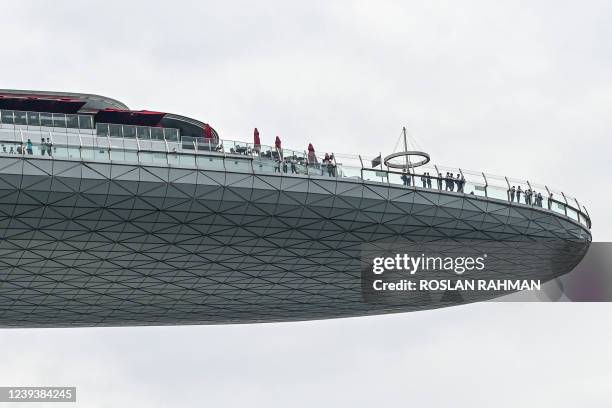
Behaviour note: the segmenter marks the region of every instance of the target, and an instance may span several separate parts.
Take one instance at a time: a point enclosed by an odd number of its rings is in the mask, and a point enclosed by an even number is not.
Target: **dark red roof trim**
[[[94,117],[96,123],[111,123],[152,127],[159,126],[161,121],[165,115],[165,113],[145,110],[139,111],[131,111],[112,109],[105,109],[97,112]]]
[[[72,114],[76,113],[84,106],[86,102],[81,100],[68,98],[53,98],[38,96],[26,95],[0,94],[0,109],[7,110],[29,111]]]

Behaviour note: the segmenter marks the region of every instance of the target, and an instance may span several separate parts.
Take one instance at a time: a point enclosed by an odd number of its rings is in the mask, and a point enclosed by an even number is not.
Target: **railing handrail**
[[[322,157],[318,156],[319,161],[315,163],[310,162],[309,153],[290,149],[277,149],[271,145],[260,145],[258,150],[254,148],[254,143],[224,139],[214,140],[201,144],[193,139],[191,148],[185,149],[185,141],[130,138],[116,138],[109,135],[103,136],[96,135],[94,139],[103,137],[107,139],[103,147],[94,142],[92,145],[84,144],[81,135],[59,132],[55,136],[53,131],[46,131],[53,147],[73,147],[88,150],[99,150],[135,152],[139,158],[138,152],[148,153],[154,152],[192,156],[209,156],[227,158],[234,160],[244,157],[247,161],[253,163],[256,158],[258,163],[267,160],[271,162],[278,162],[278,173],[282,163],[288,158],[288,164],[295,160],[294,165],[305,166],[305,175],[316,176],[319,172],[323,173],[327,168],[329,175],[338,178],[354,177],[349,175],[351,171],[358,171],[357,175],[363,182],[372,181],[366,176],[368,172],[374,172],[377,178],[385,184],[392,185],[401,185],[401,183],[392,181],[391,177],[409,174],[413,187],[417,188],[415,181],[419,176],[424,184],[426,179],[438,181],[437,187],[429,184],[428,189],[441,189],[442,181],[452,181],[451,184],[461,182],[463,186],[468,185],[473,185],[475,189],[472,193],[480,191],[484,188],[485,198],[501,199],[495,196],[489,197],[492,191],[507,192],[507,201],[515,202],[510,199],[510,189],[488,184],[486,173],[481,172],[484,183],[465,178],[463,168],[456,175],[461,178],[437,177],[439,167],[435,165],[436,173],[426,176],[421,174],[407,173],[387,168],[368,168],[364,166],[351,166],[335,162],[336,154],[326,163]],[[575,212],[580,223],[581,218],[585,220],[589,229],[591,223],[589,215],[578,207],[572,206],[562,192],[565,202],[553,199],[549,190],[548,196],[542,195],[542,199],[547,201],[548,209],[553,211],[552,204],[557,204],[562,207],[566,215],[568,210]],[[15,128],[12,140],[4,138],[4,131],[0,135],[0,144],[21,143],[25,144],[29,137],[22,135],[31,131],[20,129],[18,136]],[[538,196],[533,192],[534,201],[527,205],[543,208]],[[120,140],[136,141],[132,146],[121,143],[114,143]],[[164,148],[154,146],[158,142],[164,144]],[[141,146],[141,141],[151,141],[145,146]],[[32,146],[41,146],[37,141],[33,141]],[[67,141],[59,144],[57,138]],[[460,193],[469,194],[461,188]],[[215,148],[220,146],[220,150],[213,150],[213,145]],[[208,147],[208,149],[199,149],[199,147]],[[308,168],[315,168],[314,172]],[[108,161],[112,161],[109,155]],[[240,147],[240,151],[235,150]]]

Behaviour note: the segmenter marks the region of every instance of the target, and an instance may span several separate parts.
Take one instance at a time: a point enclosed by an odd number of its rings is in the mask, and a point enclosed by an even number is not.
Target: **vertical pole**
[[[170,154],[169,151],[169,147],[166,139],[164,134],[164,143],[166,150],[166,164],[170,166],[170,162],[169,158]],[[137,151],[138,151],[137,155],[140,162],[140,148],[138,140],[138,136],[136,139],[137,145]]]
[[[587,226],[590,230],[591,227],[590,214],[589,215],[588,211],[585,206],[582,206],[582,207],[584,211],[586,216],[586,220]]]
[[[363,182],[363,174],[364,168],[363,161],[361,155],[358,155],[358,156],[360,160],[361,166],[360,171],[361,179]],[[380,156],[381,161],[382,163],[382,156]]]
[[[24,156],[25,154],[24,150],[26,146],[25,147],[24,141],[23,134],[21,129],[19,129],[19,133],[21,142],[21,155]],[[15,132],[15,127],[13,123],[13,132]],[[14,116],[14,111],[13,114]],[[14,122],[14,117],[13,120]]]
[[[54,152],[56,152],[55,141],[53,137],[51,132],[49,130],[48,135],[49,135],[49,139],[54,147],[53,146]],[[53,156],[55,156],[54,154]],[[67,140],[67,137],[66,138]]]
[[[484,172],[482,172],[482,175],[485,182],[485,197],[488,197],[488,182],[486,176]]]
[[[581,211],[580,209],[581,207],[579,203],[576,198],[573,198],[573,202],[575,202],[577,206],[576,208],[575,208],[578,220],[579,224],[580,223]],[[569,202],[568,201],[568,207],[572,207],[573,206],[569,204]]]
[[[436,181],[438,190],[442,191],[441,185],[442,181],[440,177],[441,172],[440,174],[438,167],[437,169],[437,165],[434,165],[434,168],[436,172],[435,177],[436,177]]]
[[[197,139],[194,138],[193,144],[194,146],[194,164],[197,168]],[[182,146],[182,142],[181,140],[181,144]]]
[[[82,160],[83,155],[82,152],[83,146],[81,134],[79,132],[79,160]]]
[[[338,178],[338,174],[339,174],[337,166],[336,158],[334,153],[332,151],[331,156],[332,154],[334,164],[333,165],[333,173],[334,177]]]
[[[111,152],[112,146],[109,133],[108,135],[107,133],[108,152],[108,157],[109,163],[111,160]]]
[[[548,209],[551,210],[552,210],[552,194],[546,184],[545,187],[545,188],[548,194]]]
[[[407,141],[406,128],[404,125],[403,130],[403,136],[404,148],[404,152],[407,152],[408,150],[407,145]],[[409,155],[405,155],[405,167],[408,168],[409,161],[408,156]]]
[[[387,167],[386,174],[387,184],[390,184],[389,177],[390,169],[388,165],[385,166]]]
[[[510,195],[511,187],[508,179],[505,175],[504,178],[507,184],[508,189],[507,192],[508,201],[511,202],[510,197]]]

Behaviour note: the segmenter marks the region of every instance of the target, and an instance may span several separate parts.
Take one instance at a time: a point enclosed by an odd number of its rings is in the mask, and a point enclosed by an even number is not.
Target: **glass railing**
[[[215,140],[200,138],[184,137],[180,140],[174,140],[178,133],[167,136],[164,131],[176,129],[148,128],[123,126],[120,131],[109,127],[97,127],[98,133],[90,135],[64,133],[53,130],[43,132],[20,129],[0,129],[0,155],[6,156],[15,155],[36,156],[48,158],[140,164],[253,173],[274,173],[287,176],[341,179],[360,182],[379,183],[407,188],[441,191],[452,194],[463,194],[512,203],[517,206],[538,208],[563,215],[589,228],[591,224],[587,211],[576,199],[544,186],[524,181],[456,168],[438,166],[429,164],[406,173],[381,167],[370,168],[371,161],[358,156],[344,156],[278,148],[230,140]],[[161,129],[164,133],[154,138],[152,129]],[[126,136],[126,129],[137,137]]]
[[[44,128],[53,128],[56,130],[61,129],[74,131],[85,130],[89,131],[93,130],[93,116],[89,115],[54,113],[28,111],[6,110],[0,110],[0,127],[16,127],[29,129]]]
[[[178,142],[180,139],[180,133],[178,129],[171,128],[153,127],[103,123],[96,123],[96,134],[100,137],[125,138],[129,139],[154,140]]]

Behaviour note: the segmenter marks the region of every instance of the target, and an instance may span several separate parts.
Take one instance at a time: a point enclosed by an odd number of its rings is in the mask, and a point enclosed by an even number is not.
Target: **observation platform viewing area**
[[[398,170],[379,164],[372,166],[374,158],[336,154],[322,155],[313,150],[303,151],[231,140],[181,134],[179,129],[104,123],[94,123],[93,115],[13,111],[4,109],[0,113],[0,156],[32,158],[50,160],[68,160],[171,167],[246,173],[268,173],[286,177],[330,178],[351,182],[380,184],[402,188],[424,190],[434,190],[441,194],[466,194],[479,199],[493,202],[500,201],[520,207],[530,207],[562,215],[587,228],[592,227],[588,211],[575,198],[541,184],[457,168],[429,164],[407,171]]]

